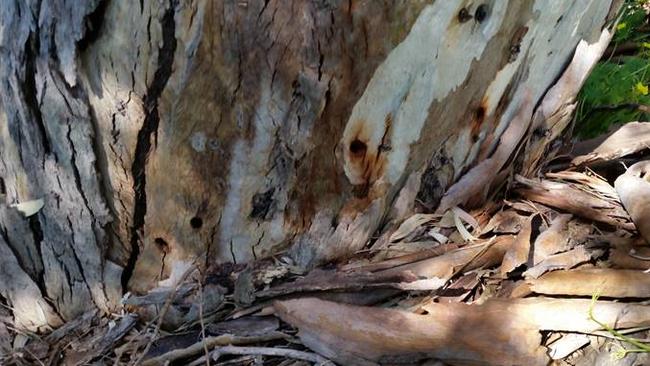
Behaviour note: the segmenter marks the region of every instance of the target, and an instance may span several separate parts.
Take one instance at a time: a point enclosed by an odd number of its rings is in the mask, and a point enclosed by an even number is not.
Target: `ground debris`
[[[648,359],[633,348],[637,339],[647,338],[650,327],[650,252],[648,228],[650,187],[647,161],[614,173],[596,174],[597,163],[606,160],[614,166],[643,147],[624,131],[614,135],[593,152],[572,160],[575,165],[543,174],[543,178],[514,176],[506,198],[493,200],[479,208],[466,211],[456,205],[441,213],[419,213],[379,233],[378,239],[350,258],[305,272],[281,255],[245,264],[218,264],[187,269],[178,284],[124,297],[120,314],[87,313],[43,336],[13,328],[8,313],[0,306],[0,361],[3,365],[54,364],[175,365],[308,365],[461,364],[585,365],[605,362],[605,356],[614,353],[643,364]],[[620,148],[620,135],[630,147]],[[648,124],[635,124],[625,130],[644,127]]]

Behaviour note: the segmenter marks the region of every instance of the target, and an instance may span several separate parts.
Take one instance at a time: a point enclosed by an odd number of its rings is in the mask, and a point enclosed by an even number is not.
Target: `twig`
[[[318,355],[318,354],[290,349],[275,348],[269,347],[248,347],[226,346],[215,349],[211,354],[213,361],[218,361],[219,357],[226,355],[244,355],[253,358],[252,356],[273,356],[284,357],[287,359],[296,359],[313,362],[318,366],[333,365],[335,364],[331,361]],[[187,365],[190,366],[197,366],[201,364],[205,361],[209,361],[209,357],[203,356]]]
[[[46,365],[35,355],[30,351],[28,347],[24,347],[23,350],[30,355],[33,359],[37,361],[39,365],[44,366]]]
[[[168,362],[172,362],[176,360],[190,357],[203,352],[205,345],[208,349],[220,346],[246,344],[289,338],[289,336],[281,332],[274,331],[264,335],[260,336],[243,337],[226,334],[218,336],[208,337],[186,348],[174,350],[153,358],[148,359],[142,362],[141,366],[149,366],[162,365]]]
[[[212,360],[217,361],[221,355],[253,355],[278,356],[307,361],[321,365],[325,365],[332,362],[318,354],[290,349],[263,347],[248,347],[226,346],[215,349],[212,353]]]

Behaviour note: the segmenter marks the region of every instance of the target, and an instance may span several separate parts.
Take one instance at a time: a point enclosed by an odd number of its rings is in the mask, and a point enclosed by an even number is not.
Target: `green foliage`
[[[650,0],[628,0],[624,6],[611,47],[633,46],[635,50],[634,54],[618,56],[600,62],[587,80],[579,96],[580,103],[577,114],[577,130],[580,137],[587,138],[599,135],[607,131],[613,125],[638,120],[650,120],[650,114],[639,111],[636,104],[650,105],[650,94],[648,90],[650,83],[650,30],[647,11],[650,6]]]
[[[616,33],[612,41],[615,43],[620,43],[626,41],[637,41],[648,36],[638,32],[639,28],[643,26],[646,20],[646,11],[645,7],[648,3],[648,0],[627,0],[622,9],[621,19],[616,28]]]
[[[594,317],[593,310],[599,297],[599,293],[597,293],[592,295],[592,300],[588,312],[589,319],[596,323],[610,334],[617,340],[636,347],[637,348],[624,348],[622,347],[613,354],[616,359],[622,359],[629,353],[650,353],[650,345],[645,344],[634,338],[628,337],[606,324],[601,322]]]

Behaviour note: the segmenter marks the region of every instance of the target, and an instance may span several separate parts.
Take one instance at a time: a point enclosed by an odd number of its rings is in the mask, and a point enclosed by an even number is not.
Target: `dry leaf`
[[[41,199],[26,201],[16,204],[12,204],[11,207],[14,207],[26,217],[29,217],[39,212],[44,206],[44,201],[41,197]]]

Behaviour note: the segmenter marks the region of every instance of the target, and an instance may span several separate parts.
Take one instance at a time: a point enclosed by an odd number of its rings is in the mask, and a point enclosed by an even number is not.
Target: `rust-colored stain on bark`
[[[486,118],[486,113],[488,105],[488,97],[487,95],[483,97],[478,108],[475,109],[474,112],[471,124],[471,137],[474,142],[478,141],[479,134],[484,123]]]
[[[392,114],[389,113],[384,120],[384,132],[381,140],[378,145],[370,139],[373,132],[372,128],[378,128],[370,124],[364,120],[359,120],[354,123],[354,129],[345,143],[345,153],[348,158],[346,160],[349,177],[355,188],[356,196],[366,196],[372,188],[373,184],[384,174],[387,162],[386,154],[391,150],[390,141],[390,132],[392,125]]]

